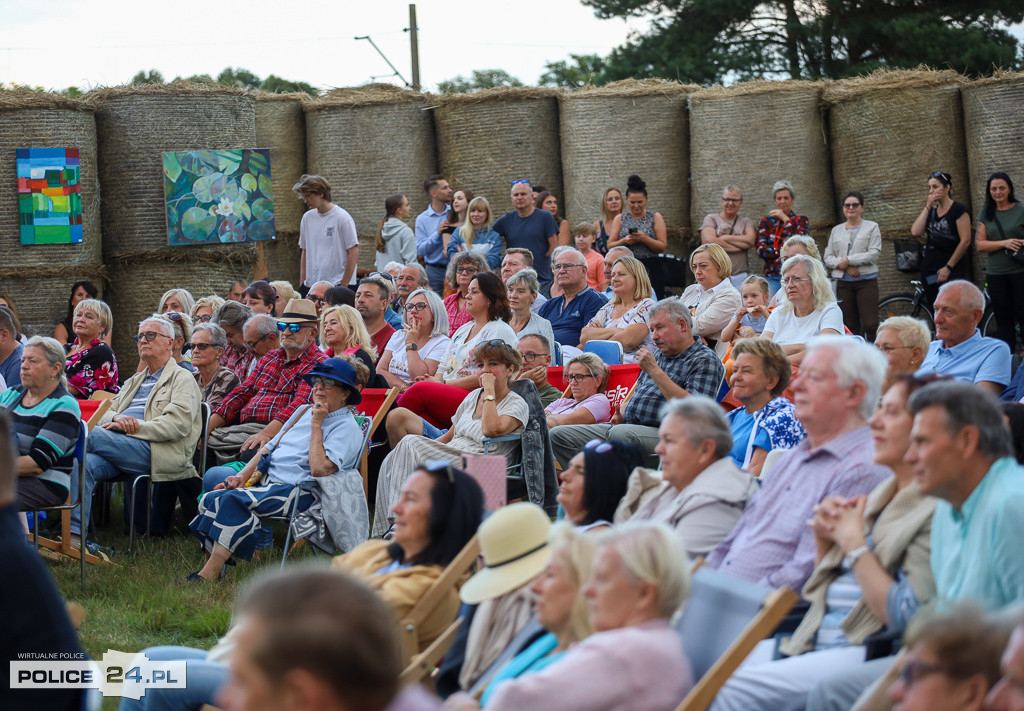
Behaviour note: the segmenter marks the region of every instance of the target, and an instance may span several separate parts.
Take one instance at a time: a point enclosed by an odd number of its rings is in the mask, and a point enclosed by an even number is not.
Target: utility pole
[[[418,31],[416,15],[416,4],[409,4],[409,26],[410,38],[411,60],[412,88],[417,91],[421,90],[418,47]]]

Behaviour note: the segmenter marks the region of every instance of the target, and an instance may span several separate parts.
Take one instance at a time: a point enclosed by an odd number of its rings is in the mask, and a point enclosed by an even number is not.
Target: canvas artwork
[[[16,171],[20,226],[20,244],[25,245],[82,243],[83,231],[78,148],[16,148]]]
[[[236,149],[163,152],[163,166],[169,242],[171,246],[274,240],[276,235],[274,220],[273,195],[269,149]]]

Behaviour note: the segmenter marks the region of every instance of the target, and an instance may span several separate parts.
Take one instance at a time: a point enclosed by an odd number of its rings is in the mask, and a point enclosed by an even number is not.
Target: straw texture
[[[181,83],[179,84],[107,89],[91,93],[87,98],[96,106],[104,235],[104,254],[108,260],[128,253],[184,251],[193,255],[215,248],[208,245],[170,248],[167,231],[162,162],[162,153],[168,151],[256,148],[254,97],[243,92],[225,87],[217,88]]]
[[[300,271],[299,267],[300,251],[298,247],[299,234],[297,230],[288,232],[278,230],[275,242],[264,242],[259,244],[263,250],[264,264],[267,270],[268,280],[286,280],[298,288]]]
[[[984,203],[987,179],[992,172],[1000,171],[1008,173],[1019,191],[1024,187],[1024,73],[1004,73],[991,78],[979,80],[964,86],[962,93],[967,156],[970,178],[970,192],[976,212],[980,211]]]
[[[101,285],[103,272],[99,188],[97,170],[97,142],[95,118],[91,109],[84,102],[57,95],[15,91],[0,93],[0,187],[0,272],[0,283],[14,295],[24,330],[30,334],[52,335],[53,326],[62,317],[71,283],[80,279],[90,279]],[[80,244],[20,245],[15,151],[19,148],[78,148],[80,153],[80,183],[84,237]]]
[[[292,191],[292,187],[305,172],[306,160],[306,132],[303,102],[309,98],[304,94],[273,94],[262,92],[256,96],[255,113],[256,148],[270,148],[272,182],[274,194],[275,225],[277,233],[298,231],[301,218],[305,210],[304,204]]]
[[[560,127],[562,164],[565,187],[565,211],[571,226],[583,221],[592,222],[599,218],[600,201],[606,188],[614,186],[624,191],[627,176],[636,172],[646,181],[650,195],[649,209],[660,212],[670,228],[690,228],[690,189],[689,120],[686,96],[699,87],[658,80],[626,80],[598,88],[563,93],[560,98]]]
[[[558,90],[531,88],[498,88],[465,94],[439,97],[435,110],[438,153],[442,172],[454,188],[467,188],[489,200],[495,217],[511,210],[510,185],[512,179],[527,179],[550,190],[560,201],[564,200],[559,129]]]
[[[721,210],[721,190],[727,185],[736,185],[742,190],[744,201],[740,212],[756,223],[774,207],[772,187],[777,180],[788,180],[794,187],[796,197],[793,210],[809,218],[812,233],[817,237],[826,234],[834,223],[832,185],[825,125],[819,102],[823,84],[815,82],[771,82],[758,80],[726,88],[714,87],[695,92],[690,97],[691,221],[696,230],[707,214]]]
[[[385,198],[392,193],[404,193],[412,204],[414,215],[424,208],[425,199],[422,187],[424,179],[436,171],[436,155],[432,120],[426,95],[391,87],[372,87],[365,89],[337,90],[323,99],[306,103],[307,172],[324,176],[331,184],[333,202],[348,211],[353,217],[360,239],[360,266],[373,267],[375,234],[384,213]]]

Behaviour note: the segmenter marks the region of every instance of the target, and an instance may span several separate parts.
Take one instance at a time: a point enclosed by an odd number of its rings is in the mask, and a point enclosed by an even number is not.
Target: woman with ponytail
[[[392,261],[405,265],[415,263],[417,256],[415,236],[412,230],[406,223],[410,215],[410,205],[404,194],[394,194],[387,197],[385,201],[386,214],[379,225],[376,235],[375,269],[383,272],[385,265]]]

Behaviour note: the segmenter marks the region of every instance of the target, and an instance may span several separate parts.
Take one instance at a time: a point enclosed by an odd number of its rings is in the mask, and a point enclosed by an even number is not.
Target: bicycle
[[[910,283],[914,290],[913,294],[905,292],[888,296],[879,302],[879,311],[880,323],[893,316],[908,316],[925,322],[929,329],[932,339],[935,339],[936,333],[932,308],[926,302],[922,281],[912,279]],[[980,324],[980,329],[983,336],[995,337],[996,331],[996,325],[993,308],[986,284],[982,290],[985,304],[983,315]]]

